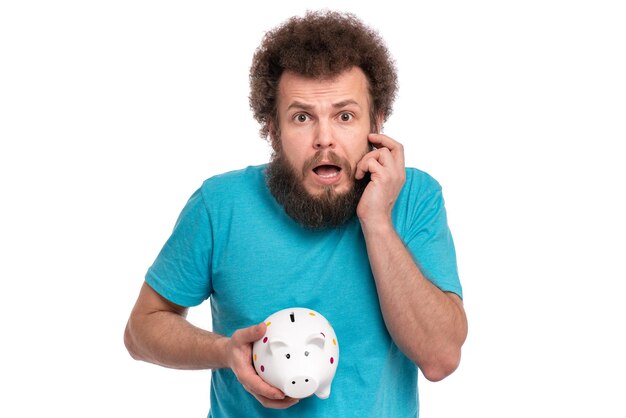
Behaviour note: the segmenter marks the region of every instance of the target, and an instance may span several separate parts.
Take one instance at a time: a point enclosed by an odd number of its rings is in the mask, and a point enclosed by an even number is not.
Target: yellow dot
[[[308,314],[311,316],[316,316],[315,313],[311,312]]]
[[[334,345],[337,345],[336,340],[334,339],[332,340]]]
[[[271,322],[267,322],[266,325],[267,326],[269,327],[271,324]]]
[[[257,359],[257,355],[255,352],[254,357],[254,358],[255,363]]]

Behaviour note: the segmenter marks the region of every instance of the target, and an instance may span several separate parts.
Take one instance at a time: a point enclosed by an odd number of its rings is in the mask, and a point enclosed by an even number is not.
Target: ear
[[[306,342],[307,345],[315,345],[317,346],[321,349],[323,349],[326,340],[324,335],[321,333],[313,333],[307,337]]]
[[[268,350],[272,353],[276,350],[286,347],[287,347],[287,343],[279,337],[276,337],[271,339],[268,345]]]

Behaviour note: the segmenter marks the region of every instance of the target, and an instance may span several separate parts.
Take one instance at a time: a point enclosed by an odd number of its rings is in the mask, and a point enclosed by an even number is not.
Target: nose
[[[330,124],[321,120],[317,127],[314,143],[314,149],[335,148],[335,142],[332,130]]]
[[[294,398],[301,399],[313,395],[318,388],[318,383],[316,379],[310,376],[296,376],[286,380],[283,391],[287,396]]]

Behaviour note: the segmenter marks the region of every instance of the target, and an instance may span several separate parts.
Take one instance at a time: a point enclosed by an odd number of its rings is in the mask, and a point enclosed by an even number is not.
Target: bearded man
[[[390,114],[397,89],[396,68],[381,37],[353,15],[330,12],[309,12],[303,17],[294,17],[267,33],[255,54],[250,73],[250,106],[273,150],[270,163],[211,177],[191,196],[162,251],[149,269],[126,328],[125,343],[133,358],[179,369],[212,369],[210,417],[348,417],[416,417],[420,414],[417,387],[418,367],[426,378],[437,382],[457,369],[467,328],[453,242],[447,223],[441,188],[432,177],[414,168],[406,168],[402,144],[379,132]],[[257,376],[252,363],[252,343],[264,337],[267,325],[260,321],[277,311],[298,305],[321,312],[332,325],[341,344],[341,355],[329,399],[292,399]],[[210,299],[213,331],[199,329],[184,319],[189,308]]]

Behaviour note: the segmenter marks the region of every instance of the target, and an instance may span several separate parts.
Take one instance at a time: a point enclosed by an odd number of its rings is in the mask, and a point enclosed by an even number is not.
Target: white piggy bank
[[[265,321],[267,328],[265,336],[253,344],[253,364],[259,376],[268,383],[280,389],[288,396],[294,398],[304,398],[314,394],[323,400],[330,396],[330,387],[338,365],[339,353],[337,338],[333,329],[328,321],[319,313],[307,308],[289,308],[277,312],[269,316]]]

